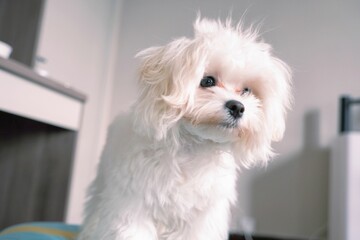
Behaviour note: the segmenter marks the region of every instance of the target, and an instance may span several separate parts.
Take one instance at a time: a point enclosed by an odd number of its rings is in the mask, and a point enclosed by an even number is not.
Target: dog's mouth
[[[238,128],[239,121],[235,119],[229,121],[225,121],[219,124],[222,127],[228,129],[233,129]]]
[[[219,125],[224,128],[229,129],[233,129],[238,128],[239,124],[241,118],[237,117],[233,117],[235,116],[229,112],[228,113],[226,117]]]

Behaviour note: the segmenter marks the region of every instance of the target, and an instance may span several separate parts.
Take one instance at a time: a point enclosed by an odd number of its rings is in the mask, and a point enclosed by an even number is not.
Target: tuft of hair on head
[[[235,25],[231,17],[232,16],[227,17],[224,22],[220,19],[215,20],[213,19],[204,18],[198,15],[194,23],[195,36],[202,36],[200,35],[206,36],[216,34],[238,34],[240,38],[246,39],[250,41],[258,41],[260,36],[261,24],[251,24],[250,27],[246,28],[244,26],[243,20],[239,20]]]

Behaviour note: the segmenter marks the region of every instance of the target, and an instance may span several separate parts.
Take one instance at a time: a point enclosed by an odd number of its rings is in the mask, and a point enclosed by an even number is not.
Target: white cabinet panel
[[[27,80],[0,69],[0,110],[36,120],[60,127],[72,130],[79,130],[82,111],[82,102],[47,88],[39,84]]]
[[[330,171],[330,193],[329,216],[329,240],[360,240],[360,157],[360,133],[353,132],[341,135],[335,142],[332,148],[331,164]]]

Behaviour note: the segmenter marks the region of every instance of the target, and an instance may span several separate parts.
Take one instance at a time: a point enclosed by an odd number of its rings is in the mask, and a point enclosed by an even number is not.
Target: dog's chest
[[[228,200],[233,202],[235,199],[236,165],[233,156],[225,152],[209,153],[211,152],[205,152],[201,153],[195,153],[190,156],[186,156],[181,159],[179,165],[181,175],[174,185],[172,200],[175,199],[175,205],[183,205],[182,209],[192,210],[195,209],[200,210],[205,209],[217,202],[221,200]]]
[[[164,186],[170,186],[165,192],[163,186],[157,193],[157,198],[160,199],[160,205],[154,208],[153,216],[156,223],[156,227],[160,235],[166,235],[175,229],[181,229],[182,224],[190,219],[194,220],[212,210],[212,208],[217,208],[219,204],[226,202],[230,204],[234,203],[236,199],[235,183],[236,181],[236,166],[233,156],[227,153],[221,153],[211,154],[207,152],[203,153],[187,154],[176,159],[179,163],[178,167],[179,173],[173,178],[171,173],[167,178],[163,179]],[[226,212],[227,208],[222,210]]]

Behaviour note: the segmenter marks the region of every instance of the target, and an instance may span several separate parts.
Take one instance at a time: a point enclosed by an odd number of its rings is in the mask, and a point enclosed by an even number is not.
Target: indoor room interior
[[[287,116],[284,138],[273,145],[276,156],[267,165],[241,169],[237,183],[237,202],[231,210],[230,239],[279,240],[360,240],[360,234],[360,84],[359,72],[360,60],[360,0],[302,0],[222,0],[167,0],[0,0],[0,240],[2,230],[14,225],[31,222],[61,222],[73,226],[81,224],[88,185],[94,179],[109,126],[118,114],[130,108],[138,93],[137,76],[139,61],[135,56],[140,50],[153,46],[159,46],[183,36],[193,37],[193,22],[199,15],[204,18],[240,21],[247,27],[254,26],[259,29],[259,37],[271,45],[276,55],[290,66],[292,73],[293,105]]]

